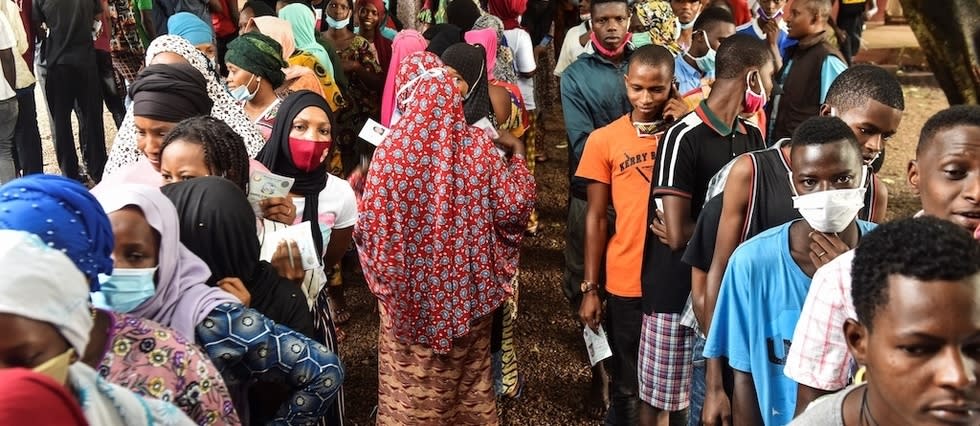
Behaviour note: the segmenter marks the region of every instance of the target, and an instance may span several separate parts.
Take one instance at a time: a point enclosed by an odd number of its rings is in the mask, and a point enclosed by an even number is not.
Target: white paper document
[[[281,241],[295,241],[299,249],[298,253],[292,253],[292,255],[300,257],[302,264],[304,270],[311,270],[321,265],[316,253],[315,243],[312,236],[310,222],[306,221],[290,226],[279,230],[265,233],[264,241],[260,255],[260,260],[271,262],[274,254],[278,247]]]
[[[599,362],[607,358],[611,357],[612,353],[607,340],[606,334],[601,325],[598,329],[598,333],[592,331],[591,327],[585,326],[583,332],[583,334],[587,349],[591,365],[594,366]]]

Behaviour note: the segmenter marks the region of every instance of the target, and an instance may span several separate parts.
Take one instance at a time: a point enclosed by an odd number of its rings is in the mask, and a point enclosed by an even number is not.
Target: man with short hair
[[[785,54],[786,49],[797,42],[789,38],[786,24],[783,18],[784,13],[783,9],[788,0],[758,0],[755,16],[748,22],[738,27],[736,32],[744,34],[754,35],[763,40],[767,41],[780,65]]]
[[[606,126],[596,130],[590,135],[576,175],[588,181],[584,276],[583,301],[579,312],[582,323],[596,331],[603,317],[598,285],[601,273],[605,269],[606,315],[605,327],[613,354],[610,363],[612,400],[617,424],[636,424],[640,400],[637,378],[637,361],[642,319],[640,274],[648,206],[647,196],[659,139],[670,122],[686,113],[687,108],[672,89],[673,57],[665,47],[649,45],[637,49],[631,56],[625,77],[626,94],[632,106],[632,111]],[[610,238],[607,212],[611,205],[616,211],[614,227],[617,231]],[[684,400],[685,389],[679,389],[677,393],[668,397]]]
[[[767,136],[771,142],[791,136],[795,128],[806,119],[818,115],[830,86],[836,77],[848,67],[838,50],[829,44],[826,35],[827,22],[831,9],[830,0],[794,0],[787,15],[788,34],[790,38],[798,41],[797,45],[788,49],[782,68],[777,75],[777,80],[782,88],[782,93],[776,96],[770,116],[770,131]]]
[[[670,4],[674,14],[677,18],[678,27],[680,31],[678,39],[678,43],[684,50],[692,45],[692,39],[693,27],[704,6],[701,0],[670,0]]]
[[[980,106],[956,106],[938,113],[928,120],[922,128],[914,160],[909,163],[908,182],[919,196],[922,204],[922,214],[950,221],[972,233],[980,223],[980,137]],[[795,333],[796,343],[790,348],[784,373],[798,383],[796,411],[801,413],[808,404],[820,396],[843,388],[849,383],[854,358],[847,350],[846,338],[842,331],[845,320],[855,316],[851,293],[851,277],[853,252],[846,252],[821,268],[815,275]]]
[[[71,113],[75,111],[79,124],[79,142],[88,176],[95,183],[101,180],[107,156],[102,113],[102,95],[99,80],[93,36],[94,24],[103,13],[99,0],[33,0],[33,16],[36,33],[42,44],[37,64],[39,81],[43,81],[43,90],[51,117],[52,136],[55,142],[56,154],[62,175],[86,183],[79,168],[71,122]]]
[[[883,225],[869,234],[855,251],[850,279],[854,283],[849,295],[854,301],[854,315],[844,322],[843,333],[848,349],[858,364],[865,367],[870,379],[815,402],[792,423],[797,426],[814,426],[832,424],[924,425],[929,424],[954,424],[975,425],[980,423],[980,383],[976,380],[980,372],[980,353],[977,349],[980,324],[980,245],[966,232],[949,222],[929,216],[896,221]]]
[[[733,254],[727,268],[704,351],[705,358],[726,360],[734,371],[734,388],[732,394],[733,425],[785,425],[793,418],[796,385],[781,372],[786,353],[794,338],[793,333],[813,275],[820,264],[820,258],[836,249],[813,243],[813,234],[834,235],[843,250],[856,246],[861,236],[874,228],[874,224],[856,219],[863,204],[864,185],[868,175],[861,158],[861,150],[850,128],[837,117],[813,117],[798,127],[791,142],[793,202],[803,216],[803,220],[795,220],[768,230],[745,242]]]
[[[682,96],[697,99],[695,104],[707,96],[706,92],[715,76],[715,65],[717,50],[722,40],[735,33],[734,17],[727,10],[717,7],[709,7],[703,12],[694,23],[691,46],[682,54],[677,55],[675,61],[675,74],[679,90]]]
[[[709,199],[705,205],[683,259],[692,269],[692,307],[701,329],[709,330],[722,279],[730,256],[739,244],[766,230],[800,217],[799,212],[792,205],[788,174],[792,169],[789,159],[790,144],[782,140],[778,146],[742,156],[733,161],[724,179],[719,178],[709,191]],[[844,71],[829,89],[826,103],[821,109],[821,114],[838,116],[850,127],[862,148],[862,156],[866,164],[872,163],[884,146],[884,141],[892,137],[900,124],[904,107],[904,98],[901,86],[895,77],[884,69],[870,65],[859,65]],[[873,222],[883,219],[887,203],[887,190],[874,174],[868,181],[865,196],[865,207],[859,214],[859,218]],[[708,416],[714,418],[720,415],[717,410],[727,411],[727,397],[721,387],[720,371],[709,363],[707,382]],[[824,263],[832,258],[823,258]]]
[[[575,176],[589,136],[594,130],[605,126],[629,112],[631,108],[623,80],[632,50],[629,45],[628,27],[630,20],[630,11],[626,0],[592,0],[590,12],[593,32],[596,41],[591,42],[594,52],[580,57],[563,72],[561,84],[561,98],[564,121],[569,142],[569,172],[570,188],[566,237],[566,245],[564,250],[565,266],[562,289],[574,312],[578,313],[582,300],[582,290],[584,282],[584,259],[585,221],[587,209],[587,180]],[[592,390],[586,402],[592,412],[601,412],[605,407],[605,373],[600,362],[593,370]]]
[[[719,46],[716,62],[716,78],[708,98],[666,132],[658,151],[650,197],[649,218],[654,234],[648,235],[645,242],[641,276],[643,297],[644,329],[643,345],[640,349],[641,359],[649,359],[690,377],[692,369],[693,334],[688,326],[681,324],[680,317],[691,291],[691,268],[682,264],[681,258],[703,204],[709,181],[714,174],[737,155],[765,147],[761,131],[742,116],[755,114],[762,109],[772,88],[772,56],[764,42],[747,35],[734,35],[724,39]],[[658,385],[655,380],[650,382],[651,389]]]

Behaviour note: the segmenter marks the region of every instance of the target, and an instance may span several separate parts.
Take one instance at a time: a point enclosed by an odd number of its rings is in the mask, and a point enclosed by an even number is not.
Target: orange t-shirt
[[[611,294],[622,297],[641,297],[641,272],[645,239],[649,231],[647,226],[651,179],[659,140],[663,133],[659,133],[656,137],[639,137],[628,114],[606,126],[596,130],[589,136],[576,173],[579,177],[611,185],[611,201],[616,212],[615,233],[609,240],[606,251],[606,290]]]

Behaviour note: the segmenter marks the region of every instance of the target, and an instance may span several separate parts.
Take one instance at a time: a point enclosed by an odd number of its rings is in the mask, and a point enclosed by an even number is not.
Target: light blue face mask
[[[653,44],[652,39],[652,34],[648,31],[644,31],[633,33],[630,43],[633,49],[637,49],[643,46]]]
[[[706,31],[702,31],[704,40],[708,47],[707,53],[700,57],[694,57],[687,52],[684,53],[693,60],[694,60],[697,67],[706,75],[713,75],[715,71],[716,50],[711,48]]]
[[[233,89],[229,89],[229,92],[233,99],[237,101],[242,103],[250,101],[256,96],[258,91],[258,86],[255,92],[249,92],[248,86],[249,86],[255,77],[254,73],[249,80],[245,85],[239,86]]]
[[[95,307],[122,313],[131,312],[153,296],[155,292],[155,275],[157,267],[152,268],[114,268],[112,276],[100,274],[99,279],[101,286],[100,291],[91,294],[92,302]]]
[[[329,27],[337,30],[342,29],[348,26],[351,20],[350,16],[343,20],[338,21],[327,15],[325,19]]]

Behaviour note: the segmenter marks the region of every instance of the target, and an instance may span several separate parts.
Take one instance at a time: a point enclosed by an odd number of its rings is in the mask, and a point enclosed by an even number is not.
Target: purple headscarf
[[[124,184],[94,194],[108,214],[131,205],[140,209],[151,227],[160,234],[158,280],[155,295],[136,308],[130,314],[155,321],[172,328],[186,337],[193,339],[195,328],[214,308],[223,303],[241,303],[238,299],[220,289],[205,285],[211,274],[206,264],[180,242],[180,227],[176,209],[169,199],[156,188],[142,185]]]

